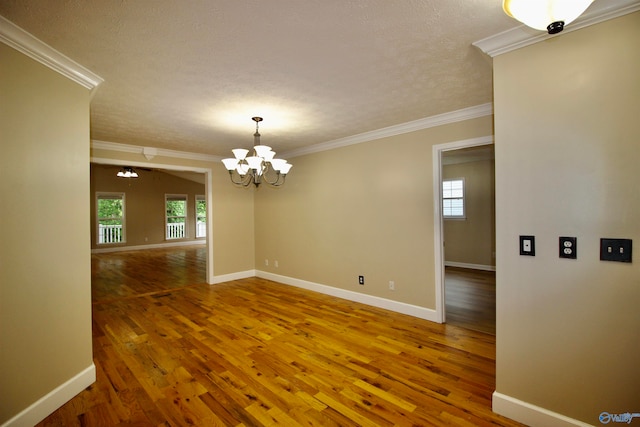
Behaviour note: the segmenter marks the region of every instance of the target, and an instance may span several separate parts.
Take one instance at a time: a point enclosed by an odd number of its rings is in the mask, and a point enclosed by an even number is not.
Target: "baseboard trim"
[[[538,426],[551,427],[592,427],[591,425],[534,405],[497,392],[493,392],[493,399],[492,410],[496,413],[532,427]]]
[[[465,263],[450,261],[445,261],[444,263],[445,267],[454,267],[471,269],[487,271],[496,271],[496,267],[495,266],[487,265],[473,264],[469,263]]]
[[[94,363],[37,401],[2,425],[2,427],[7,427],[30,426],[35,425],[59,408],[96,381],[96,369]]]
[[[222,275],[214,276],[213,283],[211,284],[216,284],[235,280],[239,280],[257,276],[256,275],[256,270],[248,270],[246,271],[233,273]]]
[[[408,315],[438,323],[435,310],[404,303],[387,299],[342,289],[294,278],[257,270],[256,276],[262,278],[285,284],[352,301]]]
[[[144,245],[126,246],[116,246],[104,248],[91,249],[91,254],[131,251],[163,248],[184,246],[201,245],[206,245],[206,240],[202,239],[203,240],[196,240],[173,242],[169,242],[165,243]]]

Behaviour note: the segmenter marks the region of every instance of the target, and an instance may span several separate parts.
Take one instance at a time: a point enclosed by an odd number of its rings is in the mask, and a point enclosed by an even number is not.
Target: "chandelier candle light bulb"
[[[228,171],[232,182],[237,185],[247,187],[251,182],[257,187],[263,182],[276,187],[284,184],[286,176],[292,166],[286,160],[275,158],[275,152],[268,146],[260,144],[260,135],[258,127],[259,122],[263,120],[260,116],[251,118],[256,122],[256,131],[254,135],[254,144],[252,155],[247,156],[251,151],[244,149],[233,149],[234,158],[228,158],[221,160]]]

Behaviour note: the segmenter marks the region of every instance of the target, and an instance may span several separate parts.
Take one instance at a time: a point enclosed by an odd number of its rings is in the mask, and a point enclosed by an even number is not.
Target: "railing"
[[[119,243],[123,241],[122,230],[122,225],[109,225],[99,224],[98,237],[98,244],[113,243]]]
[[[196,238],[202,237],[206,237],[206,222],[197,222],[196,227]]]
[[[169,239],[180,239],[186,237],[185,232],[186,230],[185,223],[167,223],[166,238]]]

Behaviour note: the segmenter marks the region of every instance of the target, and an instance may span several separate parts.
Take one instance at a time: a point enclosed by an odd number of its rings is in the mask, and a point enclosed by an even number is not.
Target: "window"
[[[125,201],[125,193],[96,193],[96,207],[97,229],[97,244],[106,244],[121,243],[125,242],[124,223]]]
[[[186,224],[187,202],[187,195],[165,195],[166,215],[166,240],[175,239],[182,239],[186,237]]]
[[[443,180],[442,185],[442,195],[443,217],[446,218],[454,218],[465,219],[464,186],[464,178],[457,178],[459,179]]]
[[[196,211],[196,238],[206,237],[206,201],[204,195],[197,195],[195,200],[196,206],[195,213]]]

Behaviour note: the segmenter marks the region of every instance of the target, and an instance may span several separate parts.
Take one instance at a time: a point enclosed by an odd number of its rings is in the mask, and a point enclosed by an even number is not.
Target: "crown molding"
[[[46,44],[0,15],[0,41],[66,77],[86,88],[92,91],[104,81],[102,78],[64,55]]]
[[[493,114],[493,107],[492,103],[484,104],[450,112],[380,129],[355,135],[289,151],[283,153],[282,157],[288,158],[330,150],[380,139],[434,127],[481,117],[488,116]]]
[[[625,15],[640,10],[640,0],[596,0],[582,16],[575,21],[565,27],[563,31],[555,35],[551,35],[528,27],[524,25],[508,30],[472,43],[472,45],[478,48],[488,55],[493,57],[533,44],[554,37],[558,37],[570,32],[592,25]]]
[[[196,153],[186,152],[152,147],[148,147],[125,144],[96,140],[91,140],[91,149],[98,149],[119,152],[139,154],[145,157],[149,160],[157,156],[162,157],[176,158],[210,162],[217,162],[221,161],[222,157],[218,156]]]
[[[454,111],[376,130],[355,135],[282,153],[282,158],[289,158],[367,142],[383,138],[462,121],[493,115],[493,103],[487,103],[476,106]],[[218,156],[141,146],[97,140],[91,140],[91,148],[125,153],[140,154],[144,156],[149,160],[156,156],[203,161],[218,162],[222,160],[223,156]]]

